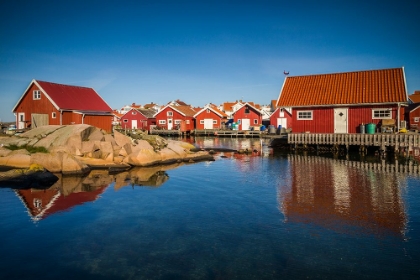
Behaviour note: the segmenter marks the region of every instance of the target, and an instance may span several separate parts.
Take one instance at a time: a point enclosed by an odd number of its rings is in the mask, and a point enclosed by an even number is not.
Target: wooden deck
[[[304,133],[289,133],[287,140],[288,144],[295,145],[340,145],[348,147],[353,145],[356,146],[372,146],[379,147],[379,149],[384,150],[388,147],[392,147],[397,151],[403,148],[408,148],[409,151],[420,148],[420,134],[411,133],[393,134],[388,134],[384,133],[378,134],[326,134]]]

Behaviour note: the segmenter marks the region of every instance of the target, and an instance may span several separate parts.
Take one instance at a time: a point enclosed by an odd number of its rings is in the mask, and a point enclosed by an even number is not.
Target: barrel
[[[363,134],[365,133],[365,126],[366,125],[362,124],[360,126],[360,133]]]
[[[374,134],[376,129],[376,125],[374,123],[370,123],[366,125],[366,133],[369,134]]]
[[[275,134],[276,132],[275,126],[273,125],[269,125],[269,134]]]

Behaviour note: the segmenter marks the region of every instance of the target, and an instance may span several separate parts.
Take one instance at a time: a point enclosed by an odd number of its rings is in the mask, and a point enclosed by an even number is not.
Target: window
[[[185,122],[186,124],[190,124],[190,120],[186,120]]]
[[[173,116],[173,112],[172,111],[168,111],[167,114],[167,116]]]
[[[56,112],[52,112],[52,118],[56,118]]]
[[[200,120],[200,124],[204,124],[204,120]]]
[[[207,113],[210,113],[210,109],[208,107],[206,110]]]
[[[126,123],[128,122],[128,119],[123,119],[123,122]]]
[[[213,120],[213,124],[217,124],[217,120]]]
[[[297,114],[297,120],[311,120],[313,119],[312,112],[313,111],[298,111]]]
[[[174,124],[181,124],[181,120],[174,120]]]
[[[373,109],[372,112],[372,119],[391,119],[391,109]]]
[[[166,120],[159,120],[159,124],[161,125],[165,125],[166,124]]]
[[[419,117],[414,117],[414,122],[417,123],[419,122]]]
[[[33,100],[37,100],[41,99],[41,91],[39,90],[34,90],[33,93]]]
[[[134,111],[132,111],[132,115],[136,115],[136,112]]]
[[[241,124],[241,119],[238,119],[237,122],[239,124]]]
[[[245,114],[249,114],[250,112],[249,108],[247,105],[245,108]]]
[[[254,119],[254,124],[258,124],[258,119]]]

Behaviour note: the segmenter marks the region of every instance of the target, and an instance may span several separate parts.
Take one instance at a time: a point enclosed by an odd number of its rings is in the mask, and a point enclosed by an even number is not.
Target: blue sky
[[[291,76],[401,67],[405,67],[408,95],[420,89],[420,1],[405,0],[301,1],[263,1],[92,1],[88,0],[58,1],[22,1],[16,0],[0,2],[0,121],[14,121],[12,109],[32,79],[94,88],[112,108],[116,109],[131,103],[143,104],[154,102],[162,105],[172,100],[179,99],[194,106],[202,106],[210,102],[217,104],[228,101],[242,100],[265,104],[277,98],[284,80],[283,70],[289,71]]]

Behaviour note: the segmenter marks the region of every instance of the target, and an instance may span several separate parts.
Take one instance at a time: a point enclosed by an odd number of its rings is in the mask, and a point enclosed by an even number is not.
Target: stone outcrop
[[[52,172],[67,174],[83,174],[92,169],[103,168],[111,170],[127,170],[134,166],[142,167],[181,162],[187,162],[209,160],[215,160],[207,151],[194,152],[195,146],[185,142],[165,139],[158,136],[145,135],[133,139],[121,133],[115,131],[113,135],[107,134],[95,127],[88,125],[81,124],[62,126],[55,125],[39,127],[17,136],[0,138],[0,165],[15,168],[28,168],[32,164],[37,164]]]

